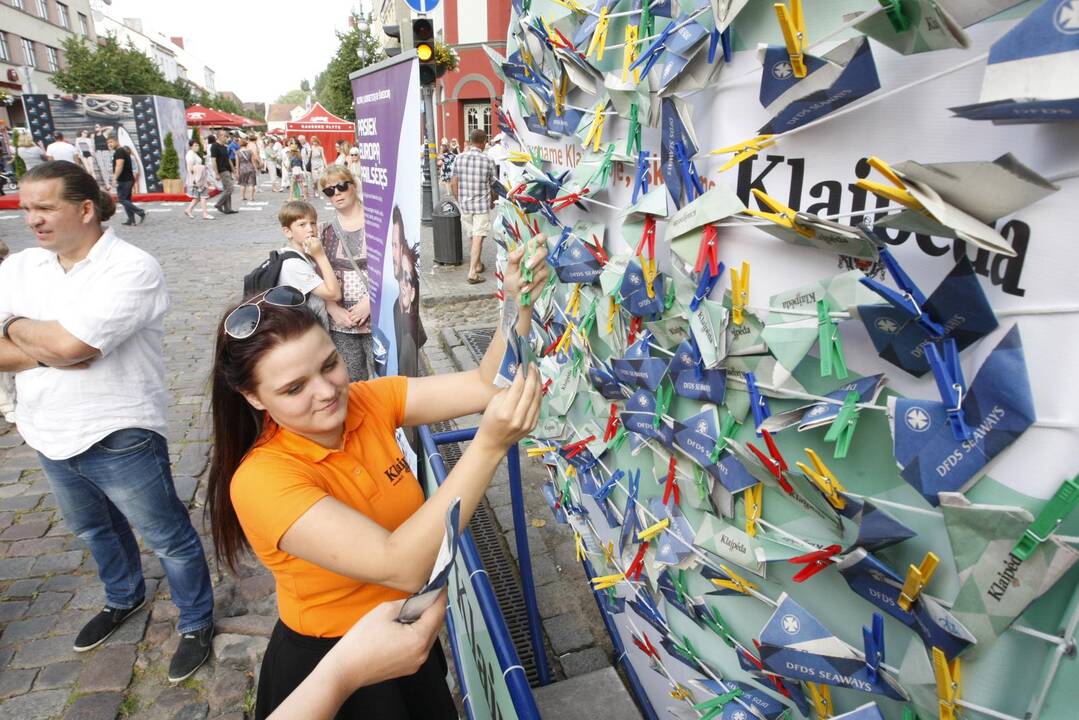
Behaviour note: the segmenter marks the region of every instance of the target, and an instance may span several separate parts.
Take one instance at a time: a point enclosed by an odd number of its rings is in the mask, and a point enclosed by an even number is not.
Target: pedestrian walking
[[[318,136],[312,136],[310,144],[310,168],[312,187],[317,187],[322,175],[325,171],[326,167],[325,153]],[[312,198],[315,192],[312,189]]]
[[[449,197],[451,194],[451,181],[454,162],[458,156],[455,153],[451,152],[448,140],[444,138],[441,143],[440,154],[438,159],[440,188],[442,192],[443,197]]]
[[[63,161],[81,164],[78,159],[78,153],[74,145],[66,141],[63,133],[57,130],[53,135],[54,141],[47,146],[46,151],[46,159],[50,160]]]
[[[243,201],[254,201],[257,188],[258,177],[257,160],[253,145],[247,138],[240,139],[240,147],[236,154],[237,174],[237,181],[241,188],[241,196]]]
[[[280,144],[273,135],[269,135],[264,138],[263,153],[263,158],[264,166],[269,174],[271,182],[271,192],[279,192],[281,188],[281,176],[280,167],[278,163]]]
[[[304,200],[307,196],[307,176],[303,168],[303,162],[300,149],[293,143],[289,151],[289,158],[288,163],[290,178],[290,198],[294,200]]]
[[[200,145],[199,139],[191,139],[189,143],[189,149],[185,155],[187,182],[187,193],[192,199],[184,211],[188,217],[194,219],[192,212],[197,202],[200,206],[202,218],[206,220],[212,220],[213,216],[209,215],[207,207],[207,201],[209,189],[209,176],[203,159],[198,152]]]
[[[209,145],[211,160],[208,167],[215,176],[221,187],[221,193],[219,198],[214,204],[215,209],[224,214],[233,214],[239,211],[232,210],[232,194],[234,186],[234,181],[232,172],[233,168],[227,147],[218,142],[215,135],[210,134],[207,138]]]
[[[353,147],[349,150],[345,166],[361,186],[362,184],[362,163],[360,155],[360,149],[357,147]]]
[[[336,143],[335,146],[337,150],[337,155],[334,160],[334,164],[341,165],[346,165],[348,161],[348,158],[351,147],[350,143],[346,140],[341,140]]]
[[[18,402],[16,417],[18,432],[37,454],[67,527],[89,547],[105,592],[105,606],[77,633],[73,649],[81,653],[99,646],[145,603],[146,589],[135,530],[162,562],[172,601],[179,610],[177,628],[181,636],[167,674],[174,683],[191,676],[210,654],[213,631],[213,592],[202,544],[174,487],[166,438],[168,403],[162,342],[169,299],[162,270],[154,258],[101,225],[115,213],[115,202],[80,165],[51,161],[34,168],[25,176],[20,199],[39,246],[12,255],[0,268],[0,370],[16,371]]]
[[[494,193],[492,187],[496,177],[496,164],[484,151],[488,135],[481,129],[474,129],[470,135],[468,149],[454,160],[451,181],[451,189],[460,206],[463,232],[471,238],[470,259],[467,281],[471,284],[483,283],[485,279],[481,275],[486,269],[482,261],[483,240],[490,233],[490,211],[493,206]]]
[[[290,148],[293,141],[285,139],[287,141],[277,144],[280,146],[278,150],[278,165],[281,176],[281,186],[280,191],[285,192],[290,190],[291,186],[290,159],[291,161]]]
[[[96,123],[93,135],[94,157],[101,185],[107,189],[110,185],[110,181],[112,174],[112,153],[108,147],[107,140],[111,132],[111,128]]]
[[[138,172],[133,160],[129,149],[121,146],[115,137],[110,137],[107,142],[109,147],[113,152],[112,186],[115,187],[118,198],[126,213],[128,219],[121,224],[129,226],[135,225],[137,216],[139,225],[145,221],[147,213],[135,205],[132,200],[133,188],[138,178]]]
[[[22,160],[27,171],[30,170],[46,161],[45,152],[39,145],[35,143],[29,133],[19,133],[18,146],[16,150],[17,157]]]
[[[77,160],[87,172],[94,176],[95,173],[95,166],[93,154],[93,142],[88,131],[83,129],[79,134],[74,143],[76,148]]]
[[[308,677],[358,619],[419,589],[427,580],[442,542],[446,512],[459,497],[460,527],[468,523],[506,450],[527,434],[538,419],[542,395],[537,367],[518,373],[511,387],[501,391],[493,385],[495,369],[507,346],[501,327],[497,329],[478,371],[423,378],[389,377],[351,384],[339,353],[297,290],[280,286],[229,311],[219,326],[212,379],[213,452],[208,483],[208,504],[216,550],[223,564],[234,568],[240,551],[249,548],[275,577],[279,612],[259,675],[254,718],[265,719]],[[337,719],[420,720],[455,720],[458,714],[446,682],[445,657],[438,642],[416,672],[399,680],[389,680],[358,690],[344,702]],[[399,427],[442,421],[482,411],[478,434],[443,484],[426,499],[394,437]],[[512,254],[507,270],[507,309],[515,311],[522,288],[519,266],[523,251]],[[545,275],[544,253],[536,247],[534,283],[540,287]],[[526,334],[531,313],[527,307],[515,320],[518,333]]]

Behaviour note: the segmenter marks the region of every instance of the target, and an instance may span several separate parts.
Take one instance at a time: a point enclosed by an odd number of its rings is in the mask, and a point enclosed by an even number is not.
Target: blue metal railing
[[[468,571],[473,590],[518,717],[524,720],[539,720],[540,716],[525,671],[521,665],[470,531],[467,527],[462,534],[458,549]],[[531,639],[541,684],[549,683],[550,679],[531,570],[529,550],[525,523],[518,451],[515,446],[508,455],[510,491],[514,507],[515,537]],[[433,434],[428,426],[421,426],[418,430],[421,444],[438,486],[444,482],[447,474],[446,466],[437,446],[447,443],[468,441],[474,437],[476,428]],[[465,686],[458,668],[458,678],[461,688]],[[471,706],[466,703],[466,708],[471,716]],[[455,659],[458,650],[454,646]],[[452,624],[452,616],[447,621]]]

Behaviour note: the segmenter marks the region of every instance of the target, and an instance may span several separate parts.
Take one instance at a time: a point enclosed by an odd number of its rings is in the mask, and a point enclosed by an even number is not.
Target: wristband
[[[0,325],[0,335],[3,339],[10,340],[9,331],[10,326],[15,322],[22,319],[26,319],[23,316],[11,315],[3,321],[2,325]]]

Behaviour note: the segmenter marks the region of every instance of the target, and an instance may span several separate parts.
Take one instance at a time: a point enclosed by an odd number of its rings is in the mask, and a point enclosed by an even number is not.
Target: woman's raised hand
[[[549,267],[546,261],[547,245],[545,235],[537,234],[508,255],[508,260],[503,283],[503,289],[507,297],[516,300],[524,293],[530,292],[535,288],[542,288],[546,283],[549,272]],[[524,267],[532,269],[532,276],[530,281],[526,282],[522,279],[522,260],[525,255],[526,244],[528,251],[528,260]]]
[[[501,454],[527,435],[535,427],[540,412],[542,395],[540,389],[539,374],[536,365],[530,365],[527,373],[518,371],[510,387],[499,392],[491,399],[483,415],[475,441],[484,443],[493,450]]]

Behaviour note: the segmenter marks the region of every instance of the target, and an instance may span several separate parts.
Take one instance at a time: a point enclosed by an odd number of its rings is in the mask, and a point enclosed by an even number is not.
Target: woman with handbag
[[[192,199],[183,212],[190,218],[194,219],[192,212],[196,204],[199,203],[203,219],[209,220],[215,219],[207,211],[207,199],[209,195],[209,177],[202,157],[198,151],[202,145],[198,139],[191,139],[189,143],[189,149],[185,157],[187,173],[187,193]]]

